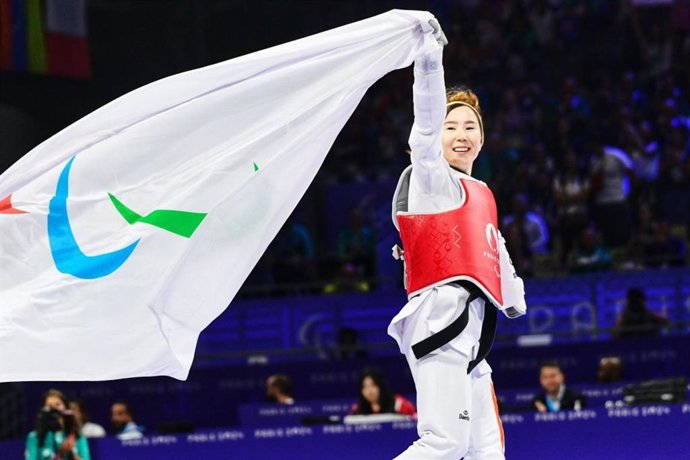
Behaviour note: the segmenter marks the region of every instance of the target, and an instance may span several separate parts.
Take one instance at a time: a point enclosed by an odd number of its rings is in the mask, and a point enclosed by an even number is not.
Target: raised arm
[[[415,60],[414,69],[413,101],[414,105],[414,122],[409,140],[413,170],[413,174],[418,185],[426,193],[434,193],[434,187],[441,184],[447,172],[441,149],[441,132],[446,113],[446,100],[444,76],[442,61],[443,44],[447,43],[435,19],[430,25],[435,31],[434,35],[437,39],[436,43],[430,42]]]

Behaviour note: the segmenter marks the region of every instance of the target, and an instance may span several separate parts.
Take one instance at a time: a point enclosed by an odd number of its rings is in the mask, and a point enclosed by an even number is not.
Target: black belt
[[[485,311],[479,343],[479,348],[476,359],[470,362],[468,366],[468,374],[488,355],[492,347],[496,332],[497,316],[497,309],[489,302],[485,298]]]
[[[492,306],[482,291],[472,283],[466,281],[462,281],[457,283],[469,292],[462,314],[442,330],[417,343],[412,346],[413,353],[418,360],[448,343],[461,334],[468,324],[469,316],[469,304],[478,298],[483,298],[486,306]],[[495,308],[485,308],[485,312],[480,341],[480,345],[477,358],[469,363],[468,369],[468,373],[480,362],[488,355],[494,340],[496,326],[497,312]]]

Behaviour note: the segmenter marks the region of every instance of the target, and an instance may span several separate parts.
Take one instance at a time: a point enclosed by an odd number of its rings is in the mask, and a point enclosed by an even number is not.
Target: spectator
[[[111,405],[111,422],[119,439],[137,439],[143,437],[144,428],[134,422],[131,407],[127,402],[121,401],[117,401]]]
[[[373,264],[375,252],[375,242],[372,229],[366,223],[364,214],[359,208],[353,208],[350,213],[350,226],[339,233],[338,238],[338,255],[341,261],[348,262],[354,265],[356,269],[366,277],[373,276]]]
[[[638,17],[637,8],[632,7],[630,11],[631,24],[636,37],[643,60],[645,71],[644,77],[651,79],[656,77],[670,69],[672,62],[672,42],[670,36],[670,24],[660,24],[658,20],[645,25],[644,29],[648,32],[648,36],[643,33],[643,27]]]
[[[100,425],[89,421],[88,414],[82,400],[72,400],[69,405],[70,408],[73,412],[77,424],[80,428],[80,434],[87,438],[93,438],[104,437],[106,434],[105,429]]]
[[[274,268],[275,272],[274,278],[276,282],[281,284],[288,283],[305,283],[313,280],[313,268],[314,246],[310,232],[305,226],[298,222],[295,218],[291,217],[277,236],[274,243],[273,254],[275,262]]]
[[[365,415],[385,413],[394,413],[411,416],[416,416],[416,409],[413,404],[400,395],[396,395],[392,393],[385,375],[381,369],[374,367],[366,367],[360,374],[359,385],[360,393],[358,402],[353,405],[348,415]]]
[[[323,292],[326,294],[331,294],[347,292],[369,292],[371,288],[368,282],[363,278],[361,273],[353,263],[344,262],[335,278],[332,282],[325,284]]]
[[[652,337],[658,336],[663,328],[671,323],[668,319],[652,311],[647,307],[645,294],[640,288],[632,288],[627,291],[626,302],[624,309],[614,329],[613,334],[614,338],[621,339]]]
[[[529,203],[526,195],[519,193],[513,197],[512,206],[512,213],[504,218],[502,223],[507,233],[511,232],[509,228],[514,225],[522,235],[532,254],[545,254],[548,252],[549,234],[548,228],[545,219],[540,213],[529,210]]]
[[[547,153],[544,143],[538,141],[533,148],[529,162],[526,166],[527,173],[529,194],[529,202],[534,204],[533,209],[538,208],[542,210],[549,210],[553,207],[552,185],[555,169],[553,157]],[[549,249],[544,246],[542,253]],[[537,248],[535,252],[540,253]],[[545,219],[541,217],[542,221]]]
[[[596,229],[591,226],[586,228],[582,231],[578,245],[569,257],[569,268],[571,273],[589,273],[609,270],[611,267],[611,255],[609,249],[602,244],[600,240],[601,239]]]
[[[553,186],[556,203],[560,229],[562,248],[562,260],[564,260],[577,244],[577,240],[583,229],[587,227],[588,215],[587,201],[590,185],[588,179],[579,173],[577,166],[577,157],[574,151],[570,149],[565,156],[562,172],[555,177]]]
[[[502,230],[506,243],[506,246],[510,252],[512,261],[516,269],[516,273],[518,273],[522,276],[528,277],[533,274],[533,254],[527,237],[521,225],[507,225]]]
[[[646,199],[652,194],[655,185],[659,177],[661,158],[661,147],[659,142],[653,138],[652,127],[650,122],[646,120],[640,123],[639,129],[636,129],[630,122],[626,125],[628,137],[629,150],[632,158],[635,177],[637,181],[637,187],[641,189],[639,195]]]
[[[360,342],[358,334],[356,330],[350,327],[344,327],[339,330],[337,336],[337,342],[333,351],[333,355],[334,359],[341,360],[361,359],[367,357],[367,353],[366,351]]]
[[[592,145],[593,149],[593,156],[591,164],[591,181],[594,194],[594,211],[593,216],[598,228],[601,230],[605,244],[610,247],[618,247],[626,244],[628,240],[630,224],[628,199],[631,189],[631,178],[633,174],[633,164],[628,154],[620,149],[605,145],[599,141],[594,141]]]
[[[686,225],[690,235],[690,135],[687,61],[690,54],[690,36],[678,4],[641,10],[627,2],[570,2],[538,0],[524,3],[444,2],[447,18],[455,27],[446,31],[451,41],[446,48],[446,74],[457,81],[476,82],[489,118],[494,120],[474,169],[476,177],[489,183],[500,205],[519,193],[526,193],[551,234],[545,250],[561,247],[560,260],[564,264],[573,253],[581,232],[591,219],[597,226],[606,248],[618,256],[640,231],[631,223],[635,217],[633,204],[641,200],[673,225]],[[400,73],[372,88],[340,135],[326,161],[323,174],[331,174],[333,181],[389,180],[407,159],[402,153],[411,121],[406,92],[411,76]],[[531,235],[519,228],[502,229],[519,274],[529,275],[545,246],[532,247]],[[341,264],[320,264],[325,281],[334,278]],[[303,279],[306,274],[285,266],[281,274]],[[361,276],[370,280],[376,266],[368,262]],[[361,263],[351,258],[346,260],[360,269]],[[462,40],[452,39],[462,32],[469,36]],[[666,23],[676,20],[676,29]],[[609,268],[607,262],[595,269]],[[644,258],[637,253],[640,267]],[[611,33],[620,39],[609,40]]]
[[[615,356],[607,356],[601,358],[599,364],[597,372],[597,381],[601,383],[611,383],[620,381],[623,377],[623,367],[621,359]]]
[[[79,433],[79,427],[72,412],[67,410],[68,402],[64,394],[57,390],[51,389],[46,392],[43,397],[40,411],[37,418],[36,430],[29,433],[26,442],[25,460],[90,460],[90,452],[86,438]]]
[[[654,213],[649,203],[644,201],[639,203],[637,210],[637,218],[636,233],[631,239],[628,246],[627,251],[628,256],[634,261],[637,267],[642,267],[645,259],[645,248],[652,244],[655,238],[656,230],[656,223],[657,217]]]
[[[565,377],[558,363],[554,361],[547,361],[542,364],[540,368],[540,383],[544,391],[534,397],[532,401],[535,408],[540,412],[556,412],[568,410],[580,410],[586,406],[586,400],[585,396],[574,390],[566,388],[565,383]]]
[[[278,404],[291,405],[295,403],[293,396],[293,389],[291,380],[287,375],[281,374],[276,374],[269,377],[266,382],[266,395],[270,401]]]
[[[656,268],[661,267],[676,266],[680,266],[684,264],[687,250],[685,241],[681,238],[671,235],[669,222],[664,219],[654,222],[653,227],[654,232],[652,238],[643,245],[643,262],[646,267],[652,267]]]

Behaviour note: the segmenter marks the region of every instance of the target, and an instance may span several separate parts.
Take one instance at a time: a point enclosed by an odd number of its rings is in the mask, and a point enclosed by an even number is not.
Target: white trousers
[[[405,319],[403,341],[407,345],[405,354],[415,383],[417,394],[418,428],[419,439],[395,459],[398,460],[457,460],[461,459],[504,460],[504,435],[498,412],[489,366],[482,362],[468,375],[467,370],[470,358],[450,343],[417,361],[410,346],[429,335],[425,311],[420,311]]]

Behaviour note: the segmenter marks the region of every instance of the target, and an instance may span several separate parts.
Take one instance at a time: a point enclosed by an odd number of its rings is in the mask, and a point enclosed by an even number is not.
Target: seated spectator
[[[298,222],[296,218],[291,217],[281,230],[272,244],[271,252],[274,259],[274,281],[279,284],[298,283],[305,283],[313,280],[314,248],[313,240],[307,227]]]
[[[562,260],[565,261],[566,256],[571,252],[582,230],[586,227],[589,216],[587,202],[590,187],[587,178],[580,174],[577,167],[577,157],[575,152],[571,150],[565,155],[563,171],[555,177],[553,186],[562,240]]]
[[[368,282],[362,278],[362,274],[358,270],[356,266],[351,263],[343,263],[335,279],[324,286],[323,292],[326,294],[331,294],[347,292],[369,292],[371,288]]]
[[[529,180],[528,186],[530,202],[538,205],[543,209],[550,209],[553,197],[552,193],[552,182],[555,169],[553,157],[547,153],[546,148],[543,142],[536,142],[531,151],[529,162],[527,164],[527,176]]]
[[[29,433],[26,442],[25,460],[90,460],[90,452],[86,438],[79,433],[79,427],[71,411],[67,410],[68,402],[64,394],[57,390],[51,389],[44,394],[40,411],[37,418],[36,430]]]
[[[70,408],[73,412],[76,421],[80,429],[80,433],[87,438],[91,438],[104,437],[106,434],[105,429],[100,425],[89,421],[88,414],[82,400],[72,400],[69,405]]]
[[[367,352],[359,341],[358,333],[355,329],[348,327],[343,327],[338,331],[336,343],[333,352],[333,358],[339,360],[361,359],[367,357]]]
[[[645,293],[640,289],[636,288],[632,288],[627,291],[627,297],[624,309],[614,329],[613,334],[614,338],[619,339],[650,337],[654,337],[659,335],[662,328],[670,324],[668,319],[652,311],[647,307]]]
[[[517,226],[524,236],[526,243],[529,247],[532,254],[544,254],[548,253],[549,235],[548,227],[544,218],[540,213],[529,210],[529,203],[526,195],[522,193],[518,193],[513,197],[512,204],[512,213],[504,218],[502,223],[503,227],[507,229],[512,226]]]
[[[597,226],[602,232],[605,245],[612,247],[618,247],[626,244],[630,236],[629,196],[631,191],[631,179],[634,175],[632,161],[627,153],[618,148],[604,145],[598,138],[592,144],[593,154],[590,169],[590,173],[594,202],[593,216]]]
[[[643,245],[643,266],[655,268],[673,266],[684,266],[687,249],[685,241],[681,238],[671,235],[669,222],[666,220],[658,220],[652,225],[653,233],[652,238]]]
[[[526,236],[519,225],[510,225],[501,229],[501,231],[504,237],[514,265],[518,274],[523,277],[530,277],[533,273],[533,254]]]
[[[338,238],[338,255],[341,261],[348,262],[354,265],[358,271],[366,277],[372,276],[375,256],[375,242],[373,232],[366,222],[364,213],[359,208],[352,208],[350,215],[350,226],[339,233]]]
[[[276,374],[269,377],[266,382],[266,394],[269,401],[279,404],[291,405],[295,402],[293,397],[291,380],[287,375],[281,374]]]
[[[610,270],[612,262],[611,254],[608,248],[601,243],[599,235],[595,228],[589,226],[582,231],[578,245],[570,255],[568,264],[571,273],[589,273]]]
[[[655,215],[649,202],[641,201],[637,207],[637,212],[636,233],[631,239],[628,246],[627,251],[628,256],[635,262],[636,266],[640,268],[643,266],[645,257],[645,248],[653,242],[655,238],[655,232],[656,221],[659,217]]]
[[[568,410],[580,410],[586,406],[586,397],[582,394],[571,389],[567,389],[565,385],[565,377],[558,363],[554,361],[547,361],[542,364],[540,368],[540,383],[544,391],[534,397],[532,401],[535,408],[540,412],[556,412]]]
[[[144,428],[134,422],[131,409],[128,403],[123,401],[117,401],[111,405],[111,422],[116,431],[118,438],[123,439],[137,439],[143,437]]]
[[[607,356],[601,358],[599,364],[597,372],[597,381],[600,383],[611,383],[621,381],[623,377],[623,367],[621,359],[616,356]]]
[[[416,409],[414,405],[403,397],[392,393],[385,375],[381,369],[374,367],[367,367],[361,371],[359,382],[360,393],[358,402],[353,405],[348,415],[364,415],[388,413],[393,413],[411,416],[416,416]]]

